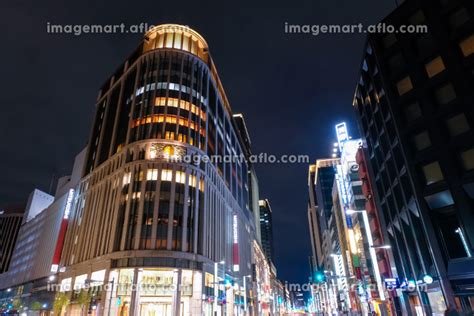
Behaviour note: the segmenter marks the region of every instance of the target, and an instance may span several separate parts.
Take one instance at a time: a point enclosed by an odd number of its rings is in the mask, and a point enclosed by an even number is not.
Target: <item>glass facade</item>
[[[374,175],[374,189],[387,231],[398,275],[400,280],[420,280],[425,273],[433,276],[435,280],[426,290],[405,291],[399,296],[406,304],[407,311],[414,313],[422,309],[427,313],[445,310],[446,304],[455,305],[459,310],[472,311],[470,300],[474,294],[465,284],[472,284],[472,258],[470,254],[474,238],[473,221],[473,204],[467,188],[474,180],[473,175],[463,167],[462,153],[473,147],[472,127],[473,67],[471,46],[474,29],[472,21],[473,7],[469,1],[406,1],[383,21],[392,24],[402,24],[415,15],[428,26],[428,34],[392,34],[389,38],[377,35],[369,35],[353,103],[356,111],[361,132],[365,140],[369,157],[369,165]],[[443,294],[445,302],[441,305],[439,292]]]

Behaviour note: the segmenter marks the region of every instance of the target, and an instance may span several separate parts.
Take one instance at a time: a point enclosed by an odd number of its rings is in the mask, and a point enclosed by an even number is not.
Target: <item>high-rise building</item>
[[[243,157],[247,146],[237,125],[204,38],[188,27],[168,24],[157,26],[148,31],[136,51],[121,65],[100,90],[82,178],[75,195],[59,268],[62,291],[70,297],[69,313],[80,313],[81,306],[71,289],[89,293],[94,306],[92,313],[115,315],[192,315],[237,314],[241,312],[250,287],[243,291],[243,279],[252,273],[252,250],[257,231],[249,200],[249,167],[244,159],[224,159],[228,157]]]
[[[312,249],[311,271],[311,276],[310,280],[315,284],[324,284],[327,286],[332,284],[332,280],[326,280],[324,274],[333,270],[334,261],[332,255],[338,252],[339,246],[338,232],[333,211],[333,200],[332,195],[336,171],[336,167],[339,162],[339,158],[332,158],[328,159],[318,159],[314,165],[310,165],[308,176],[309,202],[308,200],[308,218]],[[312,304],[315,312],[319,312],[330,313],[335,312],[339,309],[337,295],[332,289],[328,289],[323,287],[317,291],[312,293]]]
[[[310,166],[309,173],[310,201],[309,214],[313,253],[317,254],[312,273],[312,282],[317,286],[312,289],[311,307],[313,312],[336,313],[345,313],[350,312],[368,314],[375,312],[381,315],[387,315],[394,310],[383,285],[383,276],[392,277],[383,252],[385,248],[380,235],[380,225],[374,215],[374,209],[368,209],[367,205],[371,200],[368,191],[369,186],[365,185],[366,175],[361,173],[359,166],[363,161],[358,154],[362,141],[350,137],[345,123],[336,125],[336,133],[338,142],[334,144],[334,158],[317,160],[315,165]]]
[[[273,236],[272,210],[268,199],[264,199],[259,201],[260,215],[259,224],[260,222],[261,242],[264,253],[269,261],[273,262],[274,253]]]
[[[398,295],[408,314],[421,314],[443,313],[447,306],[455,307],[468,312],[474,310],[474,259],[473,255],[474,235],[474,81],[474,2],[466,0],[435,1],[415,0],[404,2],[382,22],[388,25],[427,25],[427,33],[393,33],[368,35],[353,103],[367,152],[367,164],[373,177],[372,182],[382,226],[386,228],[385,240],[389,242],[400,284]],[[420,285],[411,290],[406,289],[408,285]]]
[[[243,114],[233,114],[234,121],[236,125],[236,131],[241,139],[243,144],[242,148],[244,157],[246,158],[248,167],[248,181],[244,185],[248,186],[249,197],[248,206],[247,206],[251,211],[253,213],[253,217],[256,224],[255,227],[258,242],[261,241],[261,235],[259,221],[260,223],[260,218],[259,193],[259,189],[258,180],[256,174],[255,169],[251,161],[252,161],[251,157],[252,153],[251,148],[251,142],[249,134],[244,118]]]
[[[54,196],[36,189],[30,195],[23,219],[11,258],[10,267],[8,271],[0,275],[0,306],[8,305],[13,301],[22,302],[17,306],[13,306],[18,312],[25,313],[29,311],[39,312],[52,310],[55,296],[55,290],[47,287],[56,281],[56,275],[68,222],[68,218],[74,195],[74,191],[80,180],[84,167],[85,149],[76,157],[72,174],[59,179],[56,191]]]
[[[373,274],[375,278],[375,283],[382,287],[382,282],[392,280],[397,276],[390,245],[388,243],[384,233],[384,228],[381,223],[381,214],[377,208],[373,191],[373,185],[371,181],[373,178],[369,172],[366,148],[363,147],[361,142],[358,147],[355,157],[357,165],[353,165],[354,172],[357,169],[361,185],[362,194],[365,198],[365,207],[364,211],[366,212],[369,225],[367,225],[366,230],[370,230],[370,240],[371,246],[368,250],[369,255],[373,263],[373,267],[377,269]],[[393,313],[398,314],[403,314],[403,311],[395,291],[384,291],[384,296],[387,303],[385,307]]]
[[[343,291],[346,296],[345,302],[351,309],[367,314],[374,312],[381,315],[388,315],[390,308],[379,267],[379,259],[384,254],[376,252],[376,247],[380,247],[380,240],[375,229],[378,225],[373,214],[373,210],[367,209],[367,198],[364,194],[364,180],[359,173],[359,166],[357,162],[357,153],[362,143],[361,139],[348,139],[342,140],[338,139],[340,146],[340,163],[337,167],[337,174],[336,178],[337,192],[333,192],[334,202],[333,212],[336,218],[341,246],[333,256],[336,268],[335,272],[340,281],[337,287],[345,289],[350,282],[350,292]]]
[[[5,272],[8,270],[11,258],[20,227],[23,218],[24,210],[24,206],[9,206],[3,207],[0,211],[0,274]]]
[[[308,217],[310,230],[313,258],[313,264],[315,269],[323,269],[331,260],[329,255],[333,250],[331,233],[331,229],[335,229],[334,222],[330,221],[332,205],[333,205],[332,192],[336,171],[335,167],[339,161],[338,157],[330,159],[318,159],[314,165],[310,165],[308,176],[309,199],[308,206]]]
[[[322,245],[323,255],[321,263],[323,269],[329,269],[332,265],[332,259],[331,254],[335,252],[339,247],[338,234],[333,212],[333,201],[332,194],[336,171],[336,166],[339,162],[339,159],[324,159],[316,161],[317,169],[315,179],[316,193],[318,204],[316,209],[320,220],[320,229],[322,232]]]
[[[316,193],[314,185],[315,176],[316,172],[316,164],[308,166],[308,208],[307,212],[309,228],[310,235],[311,247],[312,252],[310,258],[310,269],[311,273],[317,269],[318,263],[318,258],[322,258],[321,249],[321,239],[322,241],[321,233],[319,229],[319,222],[316,211]]]

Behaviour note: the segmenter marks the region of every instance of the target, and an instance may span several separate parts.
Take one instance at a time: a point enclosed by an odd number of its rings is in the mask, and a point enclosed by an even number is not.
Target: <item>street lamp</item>
[[[348,209],[347,211],[346,209],[346,214],[349,215],[351,215],[357,213],[363,213],[367,211],[363,210],[358,210]]]
[[[218,265],[221,264],[225,265],[225,260],[221,260],[220,262],[215,262],[214,265],[214,300],[213,307],[214,305],[213,311],[214,309],[214,315],[217,315],[218,301],[219,286],[218,277]]]
[[[244,275],[243,278],[243,283],[244,299],[244,313],[246,316],[247,308],[247,300],[246,283],[246,278],[249,277],[250,279],[251,275]]]
[[[374,249],[391,249],[391,245],[371,245],[370,247]]]

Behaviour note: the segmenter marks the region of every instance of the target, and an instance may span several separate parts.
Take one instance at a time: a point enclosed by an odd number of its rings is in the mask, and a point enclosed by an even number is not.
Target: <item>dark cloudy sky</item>
[[[234,112],[244,112],[255,153],[264,152],[275,154],[308,154],[312,160],[330,155],[334,124],[346,119],[356,135],[351,104],[365,36],[358,34],[328,35],[284,34],[284,24],[320,24],[375,23],[395,8],[394,0],[370,0],[214,1],[123,1],[27,1],[2,1],[0,5],[1,36],[0,115],[1,146],[0,159],[0,205],[25,200],[33,187],[48,190],[52,174],[63,175],[69,172],[75,154],[86,145],[98,89],[139,43],[141,34],[90,35],[47,34],[46,23],[59,24],[138,24],[145,21],[149,24],[174,23],[189,25],[206,38]],[[308,272],[309,238],[306,214],[307,192],[307,165],[261,165],[257,167],[261,197],[270,199],[274,213],[274,239],[276,251],[276,265],[281,278],[295,282],[305,282]]]

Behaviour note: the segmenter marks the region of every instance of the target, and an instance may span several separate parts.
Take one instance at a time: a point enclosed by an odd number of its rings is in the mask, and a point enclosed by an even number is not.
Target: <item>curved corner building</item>
[[[80,315],[82,308],[77,290],[89,288],[90,302],[89,312],[99,315],[192,315],[237,314],[237,309],[243,308],[243,279],[251,273],[251,248],[255,233],[254,217],[249,207],[248,167],[245,161],[198,161],[197,157],[230,155],[242,157],[245,150],[242,135],[234,120],[226,97],[209,52],[207,43],[198,33],[184,26],[167,24],[157,26],[147,32],[138,48],[105,83],[99,92],[83,178],[76,191],[61,259],[60,270],[61,290],[71,297],[67,315]]]

